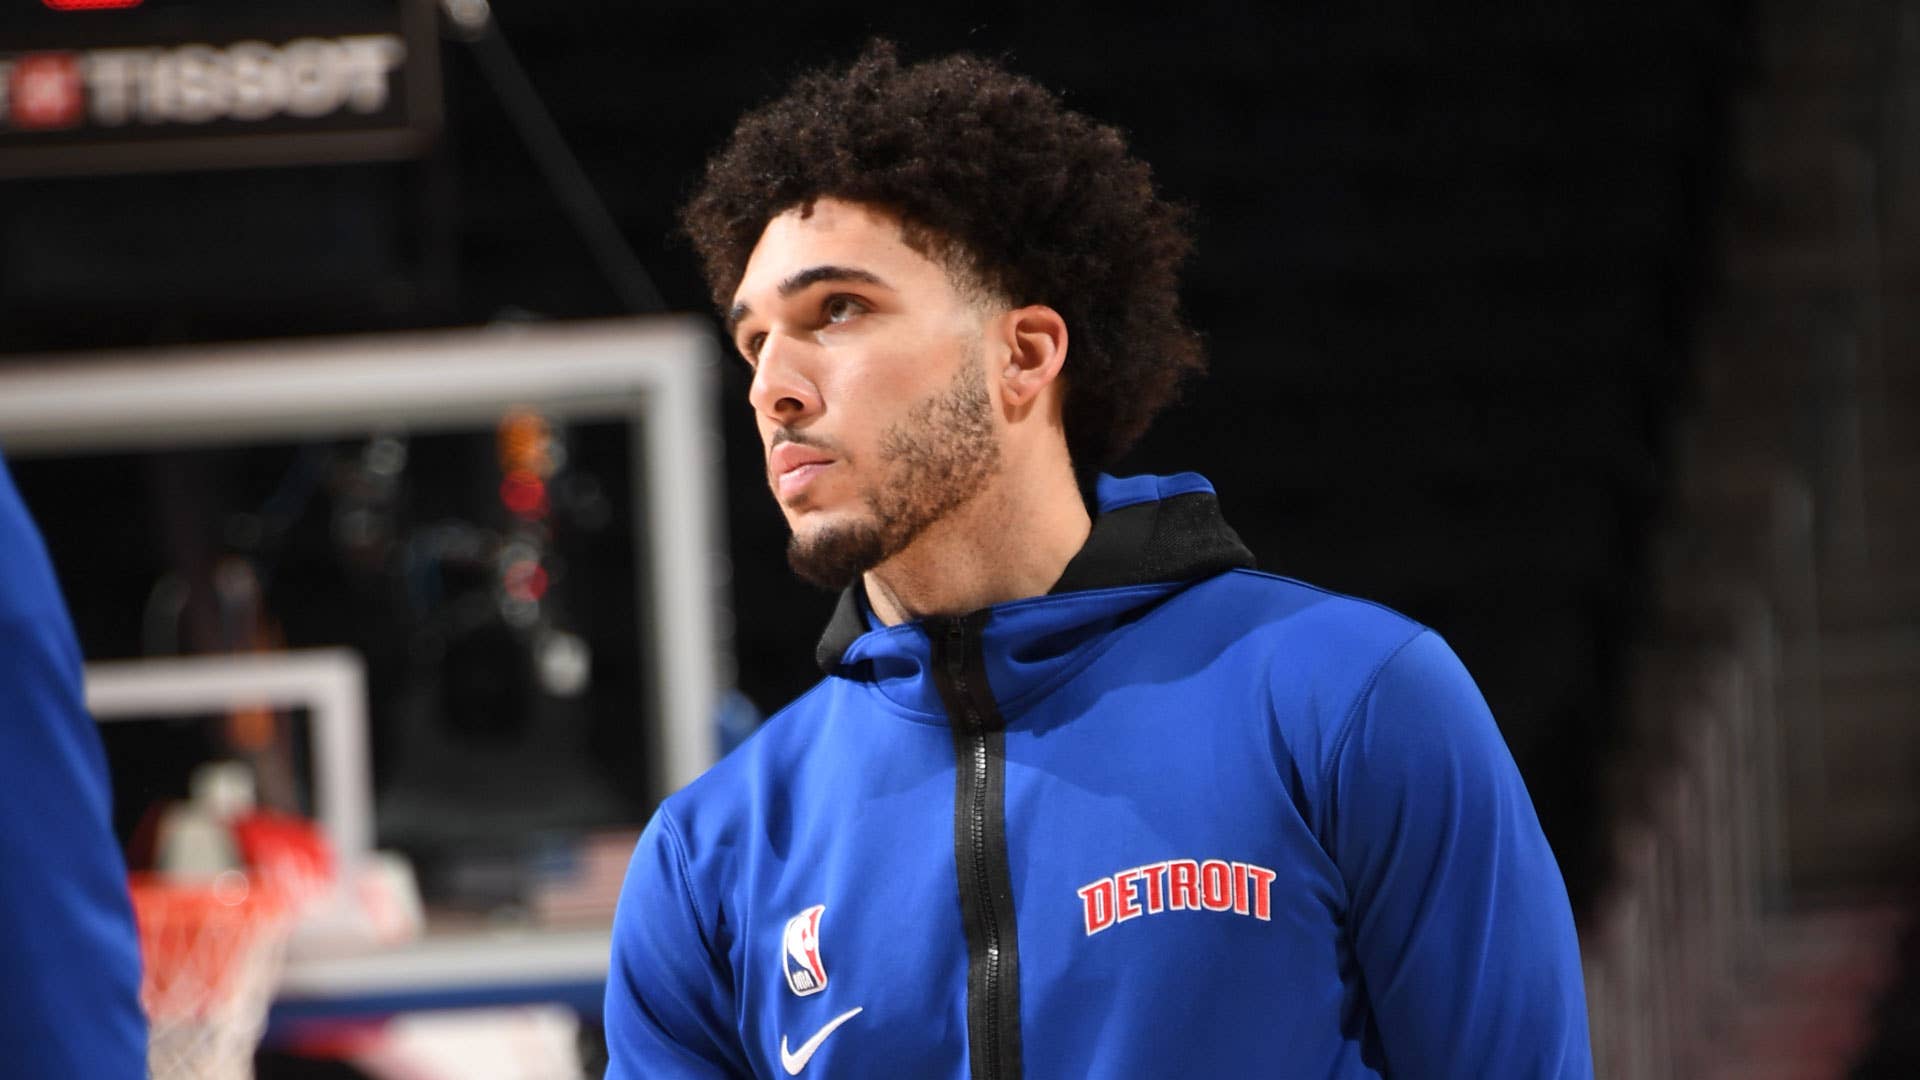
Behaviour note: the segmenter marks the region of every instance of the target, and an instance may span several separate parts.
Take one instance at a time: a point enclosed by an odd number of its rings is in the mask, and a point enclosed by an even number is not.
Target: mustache
[[[769,453],[783,444],[789,443],[835,454],[843,454],[842,450],[835,441],[814,436],[789,428],[784,427],[777,430],[770,440],[767,449]]]

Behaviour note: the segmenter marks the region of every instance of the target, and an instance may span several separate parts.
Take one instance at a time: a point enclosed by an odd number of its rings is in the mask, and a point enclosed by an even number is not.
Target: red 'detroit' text
[[[1247,863],[1214,859],[1204,860],[1176,859],[1151,863],[1118,872],[1077,889],[1083,908],[1085,931],[1088,936],[1140,916],[1182,910],[1228,912],[1267,921],[1271,919],[1271,887],[1278,874],[1270,869]]]

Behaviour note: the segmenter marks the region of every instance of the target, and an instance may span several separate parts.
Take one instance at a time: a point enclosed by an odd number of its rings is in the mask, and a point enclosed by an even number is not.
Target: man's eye
[[[832,296],[824,304],[824,313],[828,323],[838,323],[843,322],[864,310],[859,301],[849,296]]]
[[[757,333],[750,336],[741,346],[741,352],[750,366],[756,363],[758,355],[765,341],[765,333]]]

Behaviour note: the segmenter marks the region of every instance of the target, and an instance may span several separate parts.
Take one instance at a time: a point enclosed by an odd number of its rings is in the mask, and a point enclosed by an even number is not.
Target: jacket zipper
[[[955,853],[963,920],[969,945],[968,1022],[971,1075],[977,1080],[1017,1080],[1021,1075],[1017,956],[1004,821],[1004,723],[987,683],[978,643],[987,616],[983,613],[947,619],[936,640],[945,645],[935,665],[935,677],[948,711],[956,754]]]

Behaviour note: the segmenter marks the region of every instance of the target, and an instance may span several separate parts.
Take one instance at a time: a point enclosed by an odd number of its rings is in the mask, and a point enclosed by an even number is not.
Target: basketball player
[[[709,773],[664,803],[640,840],[617,916],[606,1011],[612,1077],[1588,1077],[1591,1071],[1578,949],[1564,884],[1509,753],[1473,681],[1437,634],[1389,610],[1255,570],[1207,481],[1191,473],[1120,478],[1097,473],[1125,451],[1203,358],[1178,309],[1174,279],[1189,239],[1119,135],[996,65],[961,56],[908,67],[878,46],[845,71],[814,73],[740,123],[684,215],[750,382],[769,486],[790,527],[794,570],[842,595],[816,654],[826,678]]]

